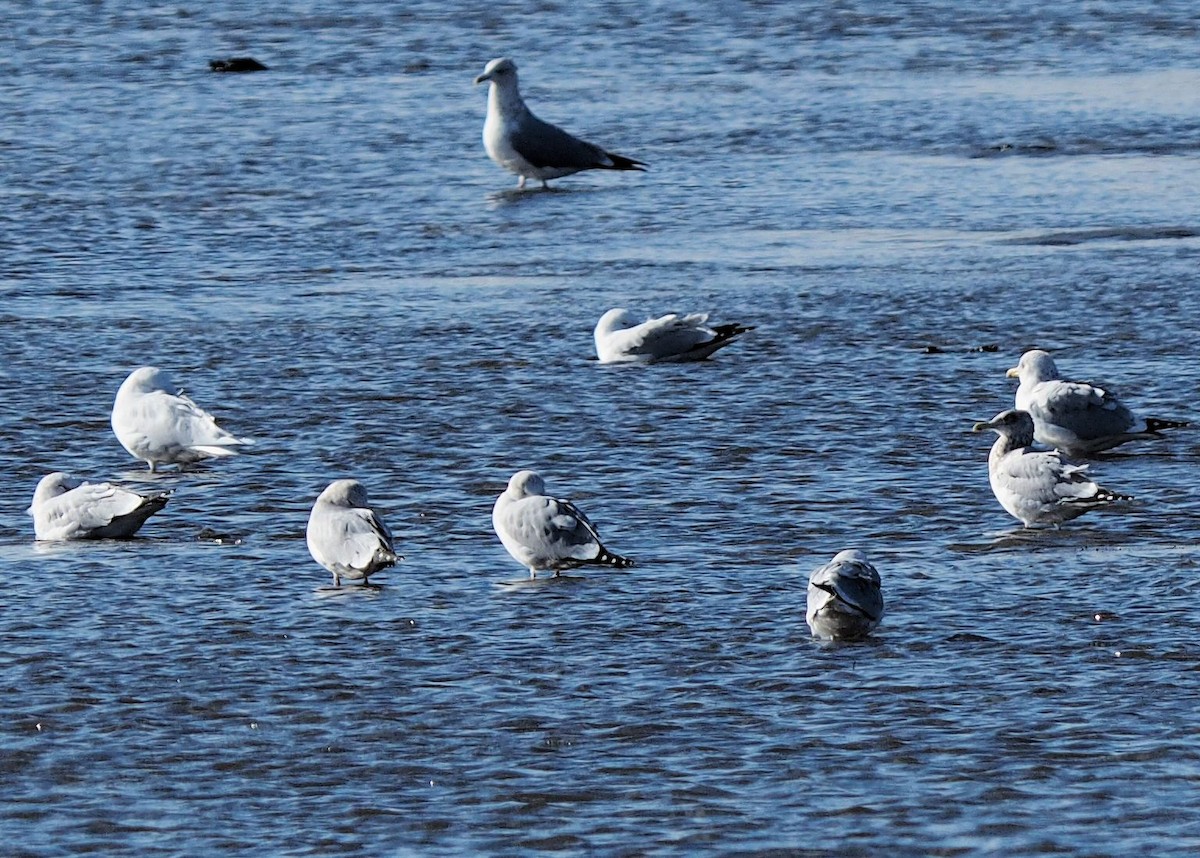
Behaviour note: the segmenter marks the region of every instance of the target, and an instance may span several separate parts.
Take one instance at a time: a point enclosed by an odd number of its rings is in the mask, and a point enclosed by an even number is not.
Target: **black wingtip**
[[[644,162],[609,152],[604,153],[613,164],[606,169],[629,171],[631,170],[645,172],[648,165]]]
[[[1168,420],[1155,418],[1146,418],[1145,422],[1146,426],[1146,431],[1152,433],[1157,433],[1163,430],[1170,429],[1184,428],[1190,425],[1187,421]]]
[[[719,325],[713,328],[717,335],[717,339],[722,340],[728,340],[750,331],[756,326],[732,323]]]
[[[596,559],[597,563],[610,566],[618,569],[622,569],[634,567],[635,563],[633,559],[620,556],[603,549]]]

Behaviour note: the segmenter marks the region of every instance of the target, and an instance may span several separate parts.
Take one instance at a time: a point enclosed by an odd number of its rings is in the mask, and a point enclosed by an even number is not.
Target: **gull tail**
[[[609,566],[619,569],[629,568],[636,565],[633,559],[624,557],[611,552],[601,546],[599,553],[594,561],[596,564]]]
[[[1097,505],[1110,503],[1120,501],[1126,501],[1135,500],[1134,496],[1115,492],[1105,488],[1098,486],[1095,494],[1088,498],[1084,499],[1087,503]]]
[[[718,340],[724,342],[731,340],[736,337],[749,331],[753,330],[755,326],[749,325],[734,324],[717,325],[713,329],[717,335],[714,341]]]
[[[601,169],[628,171],[632,170],[639,171],[644,171],[648,165],[640,161],[606,151],[604,155],[612,163],[609,165],[600,165]]]
[[[1155,418],[1146,418],[1145,423],[1146,426],[1145,431],[1150,434],[1157,434],[1164,430],[1171,429],[1184,428],[1190,425],[1187,421],[1168,420]]]

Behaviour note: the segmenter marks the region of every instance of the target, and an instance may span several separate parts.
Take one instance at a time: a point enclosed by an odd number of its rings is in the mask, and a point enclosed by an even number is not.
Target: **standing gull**
[[[1051,356],[1043,350],[1030,350],[1023,354],[1017,366],[1008,370],[1006,376],[1019,378],[1020,383],[1015,395],[1015,407],[1030,413],[1034,422],[1036,440],[1070,455],[1084,456],[1102,451],[1133,440],[1162,438],[1161,430],[1185,427],[1187,422],[1149,418],[1141,421],[1111,392],[1088,383],[1062,380]]]
[[[988,460],[989,479],[993,492],[1003,508],[1027,526],[1046,524],[1056,525],[1118,500],[1132,500],[1130,496],[1118,494],[1100,486],[1086,477],[1087,466],[1069,463],[1056,451],[1037,451],[1030,448],[1034,441],[1034,421],[1027,411],[1012,409],[1000,413],[991,420],[975,423],[972,431],[992,430],[999,435],[991,449]]]
[[[880,575],[860,550],[845,550],[840,552],[828,563],[815,570],[810,576],[807,594],[806,620],[814,636],[826,640],[851,640],[864,637],[879,624],[884,612]]]
[[[510,556],[529,569],[533,579],[539,570],[553,570],[556,578],[562,570],[587,565],[602,565],[625,569],[634,565],[633,560],[611,553],[601,543],[597,529],[572,502],[545,495],[545,485],[541,477],[532,471],[522,470],[512,476],[505,491],[498,497],[493,510],[493,527]]]
[[[525,104],[519,92],[517,67],[510,58],[496,58],[487,64],[482,74],[475,78],[475,84],[490,82],[487,114],[483,131],[483,140],[486,151],[494,162],[519,176],[518,188],[524,188],[527,177],[539,180],[545,189],[548,181],[589,169],[632,170],[642,171],[646,165],[642,162],[612,153],[575,137],[556,126],[538,119]]]
[[[157,367],[142,367],[131,373],[118,390],[112,411],[111,424],[117,439],[132,456],[148,463],[151,471],[156,471],[159,464],[187,465],[206,458],[231,456],[237,454],[237,447],[254,443],[248,439],[236,437],[218,426],[213,416],[201,408],[180,389],[177,393],[168,375]]]
[[[673,313],[639,323],[635,322],[624,308],[613,308],[604,314],[595,327],[594,337],[597,354],[601,363],[634,362],[682,362],[703,360],[754,327],[737,324],[725,324],[711,328],[707,326],[708,315],[701,313],[682,316]]]
[[[358,480],[342,479],[333,482],[319,495],[312,509],[306,531],[306,540],[311,556],[322,566],[333,574],[335,586],[340,586],[342,578],[368,583],[370,575],[395,564],[401,557],[395,553],[392,533],[370,506],[365,487]]]
[[[81,482],[62,472],[54,472],[42,478],[36,488],[31,505],[27,511],[33,517],[36,539],[50,541],[131,537],[149,517],[163,508],[168,503],[169,493],[158,493],[146,496],[106,483]]]

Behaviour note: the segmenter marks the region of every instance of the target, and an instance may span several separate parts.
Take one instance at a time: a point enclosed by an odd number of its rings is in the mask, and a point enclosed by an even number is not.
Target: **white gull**
[[[130,374],[121,385],[114,401],[111,422],[114,433],[124,448],[137,459],[147,462],[152,472],[161,464],[187,465],[207,458],[237,455],[239,446],[253,444],[252,440],[235,436],[218,426],[214,417],[173,385],[168,375],[157,367],[141,367]]]
[[[1087,465],[1074,464],[1066,460],[1056,450],[1044,451],[1034,450],[1034,421],[1028,412],[1010,408],[990,420],[974,423],[973,432],[991,430],[999,435],[989,452],[988,467],[990,485],[1001,506],[1025,525],[1056,525],[1075,518],[1095,508],[1132,498],[1101,487],[1087,476]]]
[[[517,67],[510,58],[496,58],[487,64],[482,74],[475,78],[475,84],[490,82],[487,113],[483,131],[484,146],[491,159],[500,166],[519,176],[518,188],[524,188],[527,178],[539,180],[545,189],[547,181],[590,169],[643,171],[646,165],[642,162],[606,151],[536,117],[525,104],[519,92]]]
[[[523,469],[512,476],[505,491],[498,497],[493,510],[493,524],[495,532],[510,555],[529,570],[533,579],[541,570],[553,570],[556,577],[562,570],[587,565],[601,565],[624,569],[634,565],[632,560],[611,552],[601,543],[597,529],[572,502],[547,496],[543,479],[533,471]]]
[[[42,478],[35,490],[32,503],[27,512],[33,517],[36,539],[48,541],[131,537],[149,517],[163,508],[168,503],[169,493],[157,493],[146,496],[106,483],[80,482],[64,472],[54,472]]]

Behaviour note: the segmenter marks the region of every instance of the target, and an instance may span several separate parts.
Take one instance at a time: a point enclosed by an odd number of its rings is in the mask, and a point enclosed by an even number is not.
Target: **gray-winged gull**
[[[808,584],[806,620],[814,636],[827,640],[851,640],[864,637],[878,625],[884,613],[884,605],[879,574],[862,551],[852,549],[839,552],[831,561],[812,572]]]
[[[547,496],[543,479],[533,471],[523,469],[512,476],[505,491],[498,497],[493,510],[493,527],[508,553],[529,570],[534,579],[540,570],[553,570],[556,577],[562,570],[587,565],[601,565],[627,569],[635,564],[632,560],[612,553],[602,545],[596,528],[572,502]]]
[[[169,493],[157,493],[145,496],[110,484],[81,482],[62,472],[53,472],[40,480],[27,512],[33,517],[36,539],[48,541],[131,537],[149,517],[163,508],[168,503]]]
[[[134,457],[148,463],[152,473],[161,464],[185,465],[207,458],[231,456],[238,453],[238,447],[254,443],[249,439],[236,437],[216,424],[215,418],[174,386],[166,373],[155,367],[142,367],[131,373],[120,386],[114,402],[111,419],[113,431],[124,448]]]
[[[392,534],[386,525],[370,506],[365,487],[358,480],[340,479],[329,484],[316,499],[311,511],[306,532],[306,541],[311,555],[318,563],[333,574],[335,586],[340,586],[341,579],[369,581],[369,577],[380,570],[394,565],[401,557],[395,552]]]
[[[618,155],[575,137],[558,127],[537,118],[525,104],[519,92],[517,67],[510,58],[496,58],[487,64],[482,74],[475,78],[475,84],[490,82],[487,113],[483,131],[483,140],[486,151],[494,162],[519,176],[518,188],[524,188],[527,177],[541,181],[543,187],[548,187],[547,181],[590,169],[644,171],[645,163]]]
[[[737,324],[725,324],[712,327],[707,326],[708,314],[699,313],[681,316],[673,313],[639,323],[633,320],[625,309],[615,307],[604,314],[595,327],[594,337],[597,354],[601,363],[634,362],[679,362],[703,360],[754,327]]]
[[[1017,366],[1007,370],[1007,376],[1019,378],[1020,383],[1015,395],[1015,407],[1030,413],[1034,421],[1036,440],[1070,455],[1081,456],[1096,453],[1130,441],[1162,438],[1161,430],[1185,427],[1188,422],[1150,418],[1141,421],[1111,392],[1092,384],[1062,380],[1051,356],[1043,350],[1030,350],[1023,354]]]
[[[1031,449],[1034,439],[1034,421],[1028,412],[1010,408],[991,420],[975,423],[972,431],[992,430],[999,435],[989,452],[988,469],[991,488],[1002,507],[1026,526],[1049,524],[1054,525],[1073,519],[1093,509],[1121,500],[1132,500],[1131,496],[1115,493],[1096,484],[1086,474],[1088,466],[1067,462],[1056,450],[1040,451]]]

